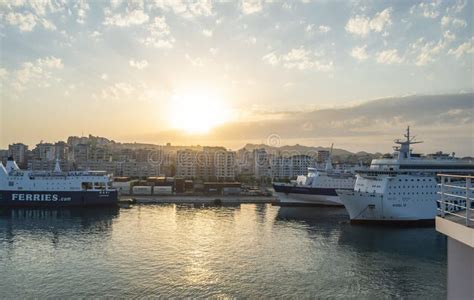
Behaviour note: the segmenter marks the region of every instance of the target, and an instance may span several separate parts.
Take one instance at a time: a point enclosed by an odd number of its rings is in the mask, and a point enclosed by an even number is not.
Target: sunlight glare
[[[169,115],[169,119],[170,123],[173,128],[183,130],[189,133],[206,133],[216,126],[224,123],[229,120],[229,109],[224,100],[215,93],[207,90],[202,90],[196,89],[192,91],[180,92],[173,95],[171,99],[171,105]]]

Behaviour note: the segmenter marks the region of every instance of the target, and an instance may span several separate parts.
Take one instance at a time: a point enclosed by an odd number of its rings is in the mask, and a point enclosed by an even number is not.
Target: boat
[[[434,220],[437,214],[439,185],[440,180],[437,174],[441,173],[450,174],[474,174],[474,162],[457,158],[454,153],[450,155],[439,152],[425,156],[413,152],[411,145],[421,143],[410,136],[410,127],[408,127],[405,136],[405,140],[395,139],[394,153],[372,161],[368,169],[356,171],[356,183],[352,190],[337,189],[337,194],[348,212],[352,223],[412,224],[434,224]],[[461,204],[458,195],[465,194],[465,190],[456,188],[459,184],[454,181],[449,183],[451,196],[452,209]]]
[[[302,175],[298,176],[296,182],[292,183],[274,183],[273,186],[281,206],[343,206],[336,192],[336,189],[346,190],[353,190],[355,182],[355,175],[352,169],[334,169],[332,163],[332,145],[331,150],[327,159],[324,169],[312,168],[308,168],[308,173],[306,176]]]
[[[111,205],[117,205],[118,201],[118,194],[117,190],[111,187],[112,179],[105,171],[76,171],[62,172],[58,160],[53,171],[41,171],[21,170],[12,157],[9,157],[5,166],[0,162],[0,207],[30,207],[34,206],[49,207],[88,206]]]

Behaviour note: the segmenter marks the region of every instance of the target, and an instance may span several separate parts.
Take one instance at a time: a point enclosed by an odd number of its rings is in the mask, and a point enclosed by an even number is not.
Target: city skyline
[[[109,2],[16,1],[1,3],[0,126],[0,149],[18,141],[33,145],[42,140],[54,142],[84,132],[126,142],[220,145],[236,150],[248,143],[266,143],[270,136],[278,136],[281,144],[302,144],[310,146],[328,146],[332,143],[348,151],[390,152],[393,138],[399,138],[408,124],[424,142],[415,149],[425,153],[441,150],[464,156],[473,156],[474,111],[472,81],[473,38],[471,13],[473,8],[470,1],[424,1],[402,2],[358,1],[311,1],[291,2],[245,1],[226,3],[206,1],[115,1]]]

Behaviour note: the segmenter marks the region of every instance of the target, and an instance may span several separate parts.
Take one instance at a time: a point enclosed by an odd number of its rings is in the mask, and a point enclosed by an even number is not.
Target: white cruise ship
[[[308,206],[312,205],[321,206],[343,206],[336,192],[336,189],[342,189],[353,190],[355,182],[355,177],[352,170],[344,170],[334,169],[332,165],[331,158],[332,148],[331,153],[327,159],[325,169],[309,168],[307,176],[302,175],[297,177],[296,183],[291,184],[285,183],[274,183],[273,187],[277,195],[280,205],[287,206]]]
[[[437,174],[442,173],[465,174],[474,174],[474,162],[462,160],[440,152],[425,157],[411,152],[410,144],[422,143],[413,141],[408,127],[404,141],[394,140],[400,146],[395,146],[393,156],[373,160],[369,169],[357,171],[354,190],[337,190],[338,195],[350,215],[351,223],[418,223],[422,222],[433,223],[437,212],[437,203],[439,187]],[[456,194],[466,193],[462,190],[451,188],[450,193],[454,195],[452,202],[456,205]],[[452,185],[457,185],[453,181]]]

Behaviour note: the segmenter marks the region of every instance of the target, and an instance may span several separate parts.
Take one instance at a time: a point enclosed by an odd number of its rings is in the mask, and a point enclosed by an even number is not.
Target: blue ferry
[[[13,158],[9,157],[5,166],[0,162],[0,207],[29,207],[33,206],[46,207],[85,206],[114,205],[118,205],[118,193],[116,189],[112,188],[112,177],[103,171],[77,171],[65,172],[61,171],[58,160],[53,171],[39,171],[21,170],[17,165]]]

